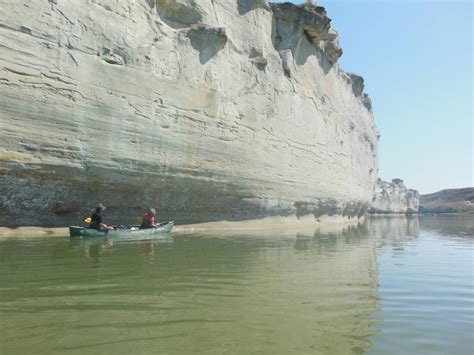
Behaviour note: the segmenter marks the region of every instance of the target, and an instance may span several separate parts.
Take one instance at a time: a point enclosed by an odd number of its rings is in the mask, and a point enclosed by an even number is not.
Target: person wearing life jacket
[[[102,214],[105,210],[106,208],[103,204],[99,204],[96,208],[94,213],[93,213],[91,217],[91,221],[89,225],[89,228],[99,230],[99,231],[104,230],[113,230],[115,229],[111,226],[106,225],[108,224],[103,223],[103,218]]]
[[[140,229],[146,229],[159,227],[160,225],[155,222],[156,210],[153,208],[149,208],[147,212],[147,213],[144,214],[142,223],[140,227]]]

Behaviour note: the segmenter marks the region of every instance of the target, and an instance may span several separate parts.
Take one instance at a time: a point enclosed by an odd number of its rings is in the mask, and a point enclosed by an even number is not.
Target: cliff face
[[[182,222],[224,219],[244,219],[272,215],[308,215],[337,214],[353,217],[363,213],[371,200],[377,174],[377,137],[368,97],[363,92],[363,79],[339,70],[336,62],[343,52],[323,8],[288,4],[270,5],[264,0],[94,0],[73,2],[66,0],[0,0],[0,225],[35,224],[61,225],[76,222],[98,202],[106,203],[111,221],[138,213],[148,206],[156,206],[162,219],[173,218]]]
[[[403,180],[397,179],[393,179],[391,183],[383,181],[379,179],[375,191],[370,210],[371,213],[381,213],[385,214],[390,213],[404,213],[408,214],[417,213],[419,209],[420,199],[419,193],[415,190],[407,189],[403,183]]]

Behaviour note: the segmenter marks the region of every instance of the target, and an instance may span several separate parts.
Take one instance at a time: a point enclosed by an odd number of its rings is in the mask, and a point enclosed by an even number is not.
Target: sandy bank
[[[322,229],[329,231],[350,225],[355,225],[364,221],[364,217],[359,219],[355,218],[322,216],[317,219],[310,217],[297,218],[295,217],[276,217],[242,221],[225,221],[201,223],[197,224],[177,225],[173,228],[173,234],[208,233],[213,234],[219,232],[249,232],[253,231],[260,232],[266,231],[271,232],[310,230]],[[33,226],[13,228],[0,227],[0,238],[8,237],[15,238],[42,237],[64,237],[69,235],[69,231],[67,227],[55,228],[49,228]]]
[[[333,228],[338,229],[345,226],[358,224],[363,222],[364,218],[357,219],[355,218],[351,219],[343,217],[337,217],[323,216],[316,219],[309,217],[302,218],[290,217],[275,217],[236,222],[232,221],[211,222],[198,224],[179,225],[174,228],[173,232],[178,234],[189,233],[201,233],[228,231],[234,232],[257,231],[293,231],[306,230],[310,229],[315,230],[320,228],[331,229]]]
[[[59,237],[68,236],[69,232],[68,228],[48,228],[32,226],[26,227],[10,228],[4,227],[0,227],[0,238],[7,237],[19,238],[30,237]]]

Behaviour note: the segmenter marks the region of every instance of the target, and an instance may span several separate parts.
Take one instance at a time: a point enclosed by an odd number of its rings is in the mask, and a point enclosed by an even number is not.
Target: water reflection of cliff
[[[366,224],[368,233],[375,241],[375,245],[379,247],[388,244],[401,244],[419,236],[420,232],[420,224],[417,216],[407,216],[403,215],[401,216],[379,217],[372,217],[367,220]]]
[[[293,301],[299,299],[293,295],[304,295],[307,300],[293,306],[296,312],[304,316],[309,328],[307,336],[312,332],[314,341],[318,345],[312,349],[316,352],[337,354],[350,353],[361,353],[371,345],[367,337],[375,333],[369,326],[373,321],[370,316],[378,309],[378,300],[376,293],[378,283],[376,253],[365,225],[342,228],[320,229],[314,232],[297,232],[294,247],[295,253],[281,258],[275,267],[280,280],[285,280],[285,283],[266,284],[267,291],[278,292],[287,287],[292,288],[287,297]]]

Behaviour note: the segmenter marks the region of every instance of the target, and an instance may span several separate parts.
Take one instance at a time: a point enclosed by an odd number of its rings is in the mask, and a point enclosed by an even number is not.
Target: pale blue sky
[[[341,44],[345,54],[339,61],[343,70],[360,74],[365,78],[367,94],[372,98],[376,123],[382,135],[379,146],[380,177],[385,180],[397,177],[404,179],[407,186],[418,190],[422,193],[428,193],[447,188],[474,186],[473,105],[473,5],[471,1],[412,1],[406,0],[390,1],[386,0],[356,1],[318,0],[318,5],[325,7],[334,27],[339,31]]]

